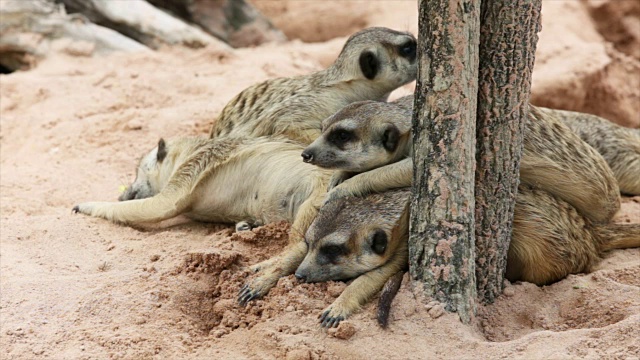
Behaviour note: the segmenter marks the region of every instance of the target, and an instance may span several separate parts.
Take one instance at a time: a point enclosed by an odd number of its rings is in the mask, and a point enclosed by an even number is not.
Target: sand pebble
[[[435,319],[435,318],[439,318],[441,316],[445,313],[445,311],[444,307],[440,304],[433,306],[429,311],[430,316]]]
[[[515,290],[510,286],[511,287],[506,287],[503,292],[504,295],[508,297],[511,297],[515,295]]]
[[[349,322],[341,322],[337,328],[332,328],[328,330],[328,334],[333,337],[345,340],[349,339],[356,333],[356,329],[354,325]]]

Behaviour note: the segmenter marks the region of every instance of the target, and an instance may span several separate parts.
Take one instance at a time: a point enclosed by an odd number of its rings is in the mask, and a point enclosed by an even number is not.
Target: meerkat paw
[[[347,309],[334,303],[324,310],[319,317],[319,321],[322,327],[326,328],[337,327],[341,321],[345,320],[352,312]]]
[[[339,199],[344,198],[351,196],[352,196],[349,192],[344,190],[339,187],[336,187],[329,191],[324,200],[323,205],[322,203],[323,206],[330,202],[335,201]]]
[[[241,221],[237,223],[236,222],[235,228],[236,232],[244,231],[248,231],[252,229],[252,226],[246,221]]]
[[[86,203],[82,203],[77,205],[72,208],[72,212],[75,213],[80,213],[91,216],[99,216],[96,213],[97,209],[106,204],[109,204],[106,202],[88,202]]]
[[[260,298],[267,294],[272,287],[277,283],[277,277],[269,276],[261,276],[252,280],[241,288],[238,295],[238,301],[240,305],[245,306],[249,302],[255,299]]]
[[[327,190],[331,190],[339,185],[351,177],[351,174],[347,172],[343,171],[335,171],[332,176],[329,182]]]

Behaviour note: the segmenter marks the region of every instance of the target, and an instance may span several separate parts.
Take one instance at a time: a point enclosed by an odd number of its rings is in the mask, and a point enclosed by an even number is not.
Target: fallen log
[[[11,71],[30,68],[53,51],[60,49],[64,51],[80,53],[84,55],[102,55],[117,51],[138,51],[149,50],[147,47],[113,30],[93,24],[79,16],[73,16],[66,14],[64,7],[47,0],[34,0],[30,1],[14,0],[2,0],[0,4],[0,15],[3,19],[0,23],[0,65]],[[67,46],[57,47],[53,45],[66,40]]]
[[[177,18],[155,7],[144,0],[111,1],[107,0],[55,0],[64,4],[69,13],[77,12],[82,14],[95,23],[115,30],[154,49],[164,45],[181,45],[194,48],[199,48],[214,44],[224,48],[229,48],[226,44],[196,27],[192,26]]]
[[[176,16],[181,18],[188,22],[197,24],[210,34],[234,47],[256,46],[268,42],[282,42],[288,40],[283,32],[278,29],[250,3],[244,0],[147,0],[158,7],[166,9]]]

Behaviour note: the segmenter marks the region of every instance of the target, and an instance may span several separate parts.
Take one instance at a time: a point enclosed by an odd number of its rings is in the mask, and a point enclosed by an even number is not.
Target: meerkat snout
[[[295,276],[297,280],[304,282],[306,282],[306,278],[307,276],[306,274],[302,272],[298,269],[295,273]]]
[[[301,155],[305,163],[309,163],[313,164],[314,155],[313,151],[309,150],[310,149],[305,149],[305,151],[303,151]]]

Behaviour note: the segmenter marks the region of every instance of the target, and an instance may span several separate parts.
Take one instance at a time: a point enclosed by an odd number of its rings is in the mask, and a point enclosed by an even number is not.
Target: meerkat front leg
[[[346,171],[340,170],[336,170],[333,174],[329,182],[328,189],[329,191],[336,187],[345,181],[353,176],[353,173]]]
[[[337,199],[352,196],[363,196],[370,193],[377,192],[381,192],[396,188],[411,186],[413,177],[413,165],[411,157],[403,160],[356,175],[346,180],[329,191],[325,199],[324,204]]]
[[[323,311],[319,318],[322,327],[329,328],[338,326],[341,321],[346,319],[356,311],[372,297],[383,288],[387,281],[405,267],[408,260],[406,240],[397,250],[393,258],[387,263],[381,267],[370,271],[361,275],[352,282],[332,304]]]
[[[304,235],[316,216],[326,192],[326,188],[319,181],[316,185],[314,191],[311,195],[301,206],[291,227],[289,240],[289,244],[282,253],[271,259],[262,262],[252,267],[252,271],[260,273],[260,275],[247,283],[241,288],[238,296],[238,300],[241,305],[245,305],[250,301],[261,297],[267,294],[270,289],[276,284],[279,278],[293,274],[303,260],[307,252],[308,248],[304,240]]]

